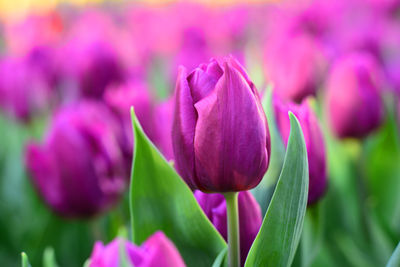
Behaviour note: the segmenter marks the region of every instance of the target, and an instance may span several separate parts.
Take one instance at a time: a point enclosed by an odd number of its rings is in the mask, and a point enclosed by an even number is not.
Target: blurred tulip
[[[29,143],[26,149],[26,163],[34,184],[46,203],[52,207],[54,211],[61,215],[69,217],[86,217],[94,215],[110,207],[119,197],[124,190],[128,181],[129,175],[124,164],[119,142],[121,134],[116,120],[106,107],[100,103],[92,102],[84,102],[61,109],[56,115],[43,145]]]
[[[161,232],[155,232],[142,246],[138,247],[129,241],[118,238],[114,240],[105,247],[101,241],[96,242],[90,258],[90,267],[116,267],[121,266],[121,257],[126,256],[126,259],[129,266],[142,267],[183,267],[185,264],[173,243]]]
[[[34,115],[48,108],[51,101],[52,91],[51,85],[49,81],[37,66],[35,66],[30,62],[23,58],[10,58],[3,58],[0,62],[0,105],[4,111],[13,117],[23,121],[28,121]]]
[[[283,103],[278,97],[274,97],[274,106],[276,121],[285,146],[287,146],[290,133],[290,120],[288,114],[289,110],[295,114],[299,121],[304,135],[307,152],[309,171],[309,185],[308,204],[312,204],[319,200],[322,197],[326,190],[327,185],[326,158],[324,137],[320,128],[318,120],[312,109],[311,109],[307,100],[305,100],[299,105],[292,103]]]
[[[135,108],[135,113],[142,126],[144,131],[153,142],[156,138],[156,130],[154,124],[153,113],[154,113],[152,100],[148,88],[144,83],[136,81],[132,81],[116,86],[112,86],[105,91],[104,98],[105,102],[114,112],[119,118],[125,133],[125,139],[126,141],[123,146],[123,150],[127,157],[128,162],[131,162],[133,151],[133,135],[130,111],[131,106]]]
[[[353,137],[358,138],[364,137],[379,126],[383,119],[383,113],[384,109],[382,100],[380,96],[380,91],[383,86],[381,70],[372,56],[366,53],[351,53],[337,60],[334,64],[329,75],[326,87],[326,107],[329,120],[332,129],[339,138]]]
[[[325,70],[326,64],[322,49],[314,39],[306,35],[287,36],[279,37],[270,43],[267,47],[265,62],[265,69],[267,80],[275,85],[276,92],[282,99],[299,102],[306,97],[315,94],[321,82],[322,76]]]
[[[172,132],[173,114],[174,102],[174,98],[172,98],[156,106],[154,120],[154,125],[157,130],[157,134],[156,139],[154,142],[159,149],[167,160],[173,160],[172,138],[171,137]]]
[[[123,81],[124,77],[124,70],[122,64],[118,59],[117,52],[110,42],[97,37],[90,38],[90,34],[89,36],[77,36],[67,41],[66,45],[59,50],[60,67],[61,67],[67,84],[75,84],[78,96],[97,98],[101,98],[106,87],[113,84]]]
[[[270,138],[266,118],[260,102],[257,90],[240,64],[234,58],[230,57],[223,60],[221,66],[216,60],[212,60],[207,64],[202,64],[188,75],[185,68],[181,66],[177,80],[175,98],[175,108],[172,135],[173,147],[177,170],[192,189],[198,189],[208,192],[219,192],[242,191],[255,187],[261,180],[268,167],[270,155]]]
[[[250,192],[251,191],[244,191],[239,193],[238,200],[240,238],[241,264],[243,266],[250,248],[261,226],[262,218],[261,210],[258,203]],[[209,219],[222,236],[227,240],[227,213],[225,199],[222,194],[217,193],[213,194],[204,193],[197,190],[194,194],[199,204]]]
[[[205,39],[204,32],[197,28],[188,28],[183,32],[182,37],[182,43],[180,48],[177,54],[174,58],[174,62],[172,72],[174,80],[179,66],[182,65],[189,69],[193,69],[203,62],[209,59],[212,54]]]

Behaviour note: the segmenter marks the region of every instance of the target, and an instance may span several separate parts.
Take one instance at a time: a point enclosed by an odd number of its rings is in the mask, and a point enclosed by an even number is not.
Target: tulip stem
[[[229,267],[240,267],[240,252],[239,233],[239,229],[238,206],[238,192],[229,192],[224,194],[225,200],[226,198],[227,216],[228,240],[228,253]]]

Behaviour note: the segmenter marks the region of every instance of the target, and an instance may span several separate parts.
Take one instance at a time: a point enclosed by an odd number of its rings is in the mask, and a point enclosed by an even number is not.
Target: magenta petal
[[[197,116],[193,104],[193,100],[189,86],[186,78],[187,76],[186,69],[182,66],[179,70],[176,87],[174,119],[173,123],[172,136],[174,141],[173,146],[177,170],[191,188],[196,188],[194,167],[195,169],[194,158],[194,139],[196,120]]]
[[[198,181],[204,191],[216,191],[220,192],[245,190],[253,187],[259,183],[268,166],[267,139],[265,116],[257,104],[258,99],[240,72],[225,62],[223,75],[218,82],[213,92],[195,104],[198,115],[194,143],[196,159],[195,166]]]
[[[182,259],[178,251],[175,247],[173,243],[161,232],[156,232],[146,241],[142,247],[147,254],[145,259],[140,265],[140,267],[157,267],[161,266],[166,267],[181,267],[186,266]]]
[[[200,100],[208,95],[214,88],[216,83],[217,83],[218,79],[199,68],[196,68],[188,77],[188,82],[191,89],[191,92],[193,96],[194,103],[198,102]]]

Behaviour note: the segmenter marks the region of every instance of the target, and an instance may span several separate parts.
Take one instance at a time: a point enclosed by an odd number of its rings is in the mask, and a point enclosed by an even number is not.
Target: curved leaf
[[[31,267],[30,262],[29,264],[28,255],[27,257],[26,253],[22,252],[21,255],[22,267]]]
[[[260,230],[250,250],[246,261],[245,266],[271,266],[275,267],[282,266],[290,266],[293,260],[301,235],[307,203],[308,189],[308,170],[307,153],[303,135],[298,120],[290,111],[289,114],[291,125],[291,130],[284,162],[281,174],[278,181],[275,191],[265,216]]]
[[[226,258],[228,250],[227,246],[226,248],[222,250],[215,260],[212,266],[212,267],[216,267],[227,266],[227,262]]]
[[[399,243],[396,248],[389,260],[386,266],[387,267],[396,267],[400,266],[400,243]]]
[[[161,230],[173,241],[188,266],[211,266],[215,259],[226,246],[225,241],[216,230],[203,212],[190,189],[145,135],[132,109],[131,112],[133,123],[135,144],[130,191],[130,202],[133,238],[135,244],[140,244],[156,231]]]
[[[54,249],[51,247],[47,247],[44,252],[43,257],[43,266],[46,267],[58,267],[58,263],[57,265]]]

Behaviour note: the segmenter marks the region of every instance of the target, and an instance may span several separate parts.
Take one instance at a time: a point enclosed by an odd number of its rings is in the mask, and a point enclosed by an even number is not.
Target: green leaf
[[[270,160],[268,170],[264,176],[262,180],[258,186],[252,190],[252,192],[257,201],[260,205],[263,216],[266,212],[274,190],[274,187],[279,177],[282,167],[284,159],[285,152],[285,148],[283,142],[276,124],[275,117],[275,113],[273,108],[272,95],[272,86],[269,86],[267,89],[262,101],[263,108],[268,122],[269,130],[271,141],[271,147]]]
[[[218,267],[225,266],[227,265],[227,261],[226,258],[228,249],[227,247],[223,249],[217,257],[214,262],[212,266],[213,267]]]
[[[43,266],[46,267],[56,267],[59,265],[56,262],[54,249],[50,247],[47,247],[44,252],[43,257]]]
[[[30,262],[29,264],[28,255],[27,257],[26,253],[23,252],[21,253],[22,267],[31,267]]]
[[[396,248],[389,260],[386,266],[387,267],[396,267],[400,266],[400,243],[399,243]]]
[[[119,266],[122,267],[132,267],[132,264],[129,262],[127,254],[125,240],[123,239],[121,239],[119,243],[119,254],[120,262]]]
[[[156,231],[161,230],[173,241],[188,266],[211,266],[218,255],[226,246],[225,241],[210,222],[198,204],[191,190],[145,135],[132,109],[131,111],[134,131],[135,146],[130,193],[131,219],[132,223],[133,239],[136,244],[140,244]]]
[[[275,267],[282,266],[290,266],[293,260],[301,235],[307,205],[308,189],[308,170],[307,153],[304,138],[298,120],[290,111],[289,114],[291,125],[291,130],[284,162],[281,174],[278,181],[275,191],[265,216],[260,230],[250,250],[246,261],[245,266],[271,266]]]

